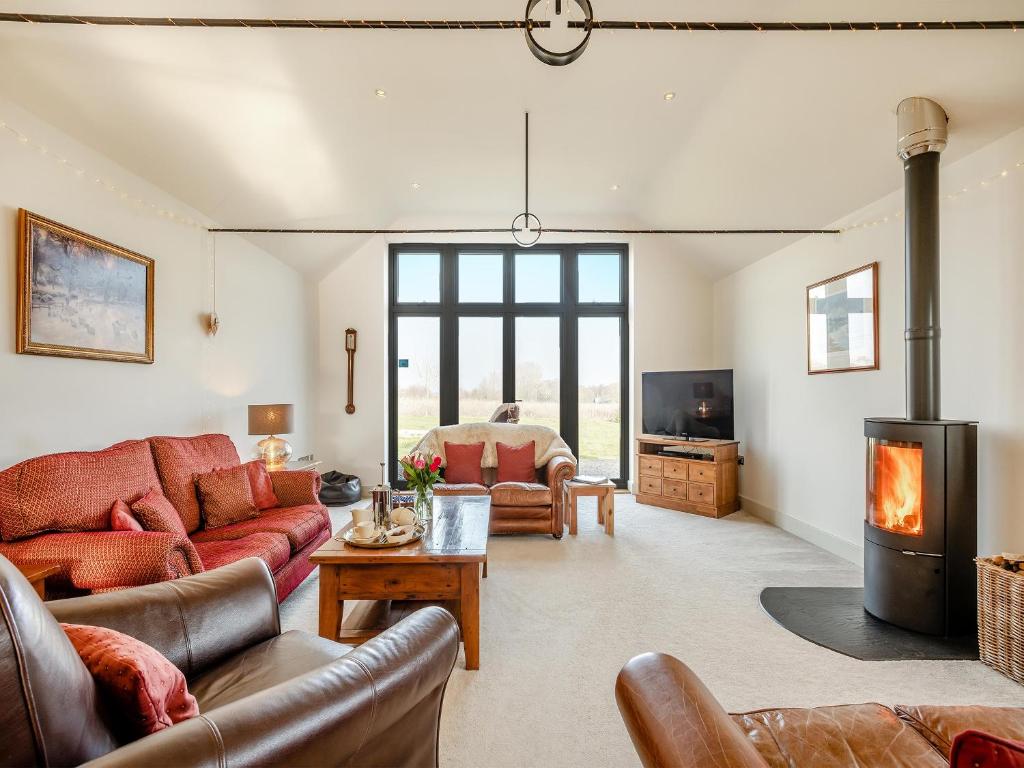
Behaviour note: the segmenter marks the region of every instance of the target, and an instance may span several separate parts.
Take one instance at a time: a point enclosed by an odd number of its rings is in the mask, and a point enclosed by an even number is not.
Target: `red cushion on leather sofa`
[[[111,520],[110,529],[114,531],[144,531],[143,527],[132,513],[130,507],[121,499],[115,501],[111,509]]]
[[[100,451],[51,454],[26,460],[0,473],[0,534],[6,542],[49,531],[74,532],[109,530],[111,505],[118,499],[128,500],[137,498],[160,483],[147,441],[134,440],[120,443]]]
[[[950,754],[950,768],[1024,768],[1024,742],[1013,741],[976,730],[967,730],[957,735],[953,742]]]
[[[154,487],[141,498],[131,505],[131,510],[142,525],[145,530],[179,534],[184,537],[187,535],[182,521],[176,510],[162,493],[159,487]]]
[[[498,464],[497,471],[497,482],[525,482],[530,483],[536,481],[537,475],[535,464],[535,442],[531,441],[522,445],[512,446],[500,442],[496,443]]]
[[[106,708],[111,728],[129,742],[199,715],[197,701],[188,691],[183,673],[154,648],[132,637],[107,628],[69,624],[60,625],[91,674]]]
[[[229,437],[221,434],[208,434],[194,437],[150,437],[149,441],[165,495],[178,511],[187,531],[191,533],[200,528],[201,516],[195,485],[195,478],[212,470],[238,466],[240,462],[237,452]]]
[[[245,464],[252,494],[257,509],[264,510],[280,506],[280,502],[275,494],[271,478],[264,461],[260,460],[253,460]]]
[[[444,442],[444,449],[447,462],[444,475],[445,482],[455,484],[483,484],[481,461],[485,443],[481,442],[469,444],[463,444]]]
[[[197,478],[196,486],[201,504],[205,528],[210,529],[256,517],[260,514],[254,501],[249,480],[249,473],[244,465],[202,474]]]

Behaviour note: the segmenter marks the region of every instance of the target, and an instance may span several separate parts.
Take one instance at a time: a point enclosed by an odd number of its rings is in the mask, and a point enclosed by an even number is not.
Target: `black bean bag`
[[[332,506],[352,504],[360,500],[361,496],[361,483],[358,477],[335,471],[330,471],[321,475],[323,481],[319,496],[320,502],[326,506]]]

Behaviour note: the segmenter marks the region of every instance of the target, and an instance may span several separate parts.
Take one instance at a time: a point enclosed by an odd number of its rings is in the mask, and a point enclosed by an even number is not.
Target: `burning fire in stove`
[[[917,536],[923,535],[923,507],[922,500],[923,450],[920,445],[902,445],[884,444],[873,441],[873,460],[870,465],[869,486],[869,522],[876,527],[902,534]]]

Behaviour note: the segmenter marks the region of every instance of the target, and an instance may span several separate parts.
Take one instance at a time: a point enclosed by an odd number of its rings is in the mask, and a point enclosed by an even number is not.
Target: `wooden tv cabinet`
[[[636,465],[634,494],[638,502],[717,518],[722,517],[738,510],[738,442],[722,440],[691,441],[643,434],[636,441]],[[702,459],[657,455],[669,447],[680,447],[691,453],[709,457]]]

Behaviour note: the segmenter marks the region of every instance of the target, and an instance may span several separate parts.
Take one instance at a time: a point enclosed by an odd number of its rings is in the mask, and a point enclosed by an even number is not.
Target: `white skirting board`
[[[845,540],[814,526],[761,504],[747,497],[740,495],[741,509],[846,560],[859,566],[863,566],[863,545]]]

